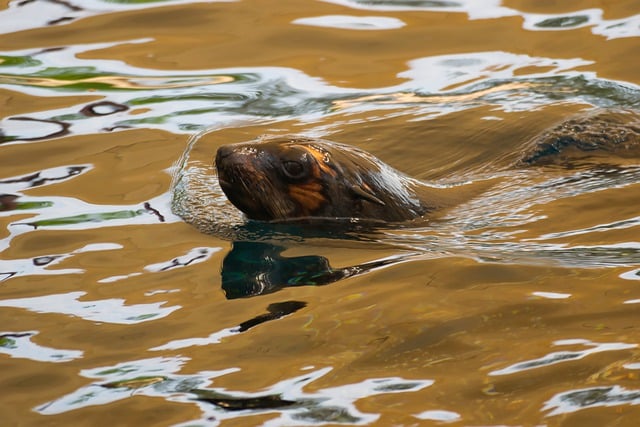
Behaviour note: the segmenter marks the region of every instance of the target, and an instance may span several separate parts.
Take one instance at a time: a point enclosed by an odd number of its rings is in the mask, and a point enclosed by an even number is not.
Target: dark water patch
[[[254,397],[236,397],[232,395],[211,391],[203,390],[199,390],[194,393],[198,396],[196,400],[213,404],[226,410],[236,411],[237,410],[261,410],[283,408],[294,405],[298,402],[286,400],[278,395],[270,395]]]
[[[223,340],[247,331],[265,323],[280,319],[290,315],[306,307],[308,303],[301,301],[285,301],[269,304],[266,309],[267,312],[256,315],[246,320],[235,326],[216,331],[203,338],[192,338],[173,340],[165,344],[151,348],[150,351],[156,351],[177,350],[197,346],[207,346],[220,343]]]
[[[550,18],[545,19],[536,23],[535,26],[541,28],[559,28],[557,29],[577,27],[589,22],[590,18],[589,16],[581,15],[575,15],[573,16],[566,16]]]
[[[283,256],[282,252],[288,249],[286,245],[258,242],[234,241],[232,248],[223,259],[221,274],[222,288],[225,293],[226,298],[231,299],[261,295],[275,292],[283,288],[301,286],[324,286],[351,277],[367,273],[374,270],[402,262],[411,256],[406,254],[388,258],[380,259],[352,266],[337,268],[332,267],[327,257],[316,255],[309,255],[294,257]]]
[[[254,327],[269,321],[276,320],[289,315],[307,306],[307,302],[293,301],[287,301],[283,302],[270,304],[267,308],[267,313],[259,315],[240,324],[237,329],[238,332],[244,332]]]

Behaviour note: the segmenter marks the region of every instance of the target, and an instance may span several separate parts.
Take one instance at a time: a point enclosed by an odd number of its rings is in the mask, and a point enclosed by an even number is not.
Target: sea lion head
[[[220,185],[228,199],[250,219],[269,221],[280,221],[312,217],[333,218],[406,219],[417,214],[402,212],[396,216],[398,195],[394,188],[389,189],[382,168],[390,168],[371,155],[355,148],[317,139],[287,137],[225,145],[218,149],[215,161]]]

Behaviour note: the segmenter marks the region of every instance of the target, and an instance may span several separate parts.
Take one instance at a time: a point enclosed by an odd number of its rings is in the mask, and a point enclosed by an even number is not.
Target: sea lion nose
[[[218,168],[222,165],[221,164],[224,160],[226,158],[233,154],[234,151],[233,146],[229,145],[223,145],[218,148],[216,155],[215,163]]]

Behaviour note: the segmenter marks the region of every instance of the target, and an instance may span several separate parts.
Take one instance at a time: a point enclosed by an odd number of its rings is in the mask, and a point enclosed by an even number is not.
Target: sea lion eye
[[[300,179],[306,176],[307,172],[305,166],[301,163],[297,161],[290,160],[282,161],[282,168],[285,175],[286,176],[291,179]]]
[[[282,173],[286,179],[294,181],[300,181],[308,177],[312,171],[310,155],[304,150],[300,149],[289,149],[280,154],[280,162]]]

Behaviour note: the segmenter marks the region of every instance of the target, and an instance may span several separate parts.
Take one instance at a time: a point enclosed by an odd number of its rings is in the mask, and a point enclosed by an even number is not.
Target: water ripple
[[[332,367],[315,369],[298,376],[281,381],[258,393],[242,392],[207,386],[212,379],[238,371],[237,367],[216,371],[205,371],[192,375],[182,375],[176,374],[189,359],[181,357],[157,358],[121,363],[114,366],[82,370],[81,375],[96,381],[60,398],[38,406],[35,410],[44,415],[52,415],[95,405],[104,405],[135,396],[162,397],[178,402],[197,404],[202,412],[201,419],[179,424],[186,426],[202,422],[215,427],[225,420],[264,414],[276,414],[264,426],[295,426],[332,424],[336,423],[365,424],[373,422],[379,418],[380,414],[363,412],[356,408],[355,402],[365,398],[382,394],[417,392],[433,384],[433,380],[409,380],[397,377],[373,378],[354,383],[307,392],[303,390],[330,372]]]
[[[397,12],[424,11],[458,13],[466,13],[471,20],[478,19],[494,19],[512,16],[519,16],[523,18],[523,29],[531,31],[550,31],[571,30],[586,27],[592,27],[592,33],[611,39],[640,36],[640,14],[613,20],[602,19],[604,14],[602,9],[589,9],[579,10],[557,14],[542,14],[528,13],[502,5],[503,1],[497,0],[407,0],[322,0],[330,3],[334,3],[355,9],[360,9],[376,11]]]
[[[545,411],[550,411],[546,416],[551,416],[576,412],[581,410],[605,406],[609,407],[623,405],[636,405],[640,404],[640,390],[628,390],[618,385],[610,386],[593,387],[568,391],[557,394],[547,401],[543,409]]]
[[[578,351],[563,351],[550,353],[540,358],[518,363],[489,373],[489,375],[495,376],[506,375],[517,373],[524,371],[553,365],[568,361],[573,361],[582,359],[592,354],[608,351],[626,350],[639,347],[637,344],[611,343],[595,343],[587,340],[577,339],[571,339],[567,340],[562,340],[554,342],[555,346],[570,345],[580,345],[588,347],[584,350]]]
[[[6,144],[47,139],[70,134],[91,134],[100,129],[104,132],[135,127],[164,129],[176,133],[192,132],[210,126],[223,127],[243,121],[274,121],[294,118],[309,121],[337,114],[346,115],[364,111],[383,116],[391,109],[404,108],[403,114],[421,117],[433,117],[484,105],[491,105],[504,111],[525,111],[564,101],[605,107],[613,105],[630,108],[640,107],[639,88],[631,84],[600,79],[592,72],[574,70],[579,67],[589,66],[591,62],[578,58],[559,59],[517,55],[504,52],[485,52],[417,58],[408,63],[409,69],[398,74],[404,81],[397,85],[366,90],[333,86],[298,70],[279,67],[258,67],[181,71],[143,69],[115,60],[82,59],[78,56],[84,52],[112,47],[122,43],[93,43],[37,52],[23,50],[5,53],[0,68],[0,86],[34,96],[69,96],[70,106],[4,118],[0,123],[3,129],[0,141]],[[92,100],[77,99],[77,94],[92,94]],[[148,39],[138,39],[126,43],[146,43]],[[96,103],[95,96],[104,98]]]
[[[134,324],[157,319],[164,317],[181,308],[180,306],[161,307],[166,302],[159,302],[127,305],[123,299],[117,298],[89,301],[79,299],[88,293],[81,291],[62,294],[43,295],[36,297],[0,300],[0,307],[10,307],[19,308],[39,313],[55,313],[75,316],[88,321],[116,324]]]
[[[4,22],[0,30],[0,34],[4,34],[38,28],[46,26],[67,24],[77,20],[97,15],[122,11],[163,7],[184,4],[183,0],[148,0],[141,2],[122,0],[55,0],[47,1],[23,0],[19,1],[9,2],[8,9],[0,11],[0,21]],[[189,3],[203,3],[233,1],[235,0],[189,0]]]
[[[31,338],[37,335],[39,331],[30,331],[26,332],[0,332],[0,352],[8,355],[13,358],[22,358],[42,362],[51,362],[55,363],[68,362],[82,357],[84,352],[79,350],[69,350],[57,349],[39,345],[31,341]]]

